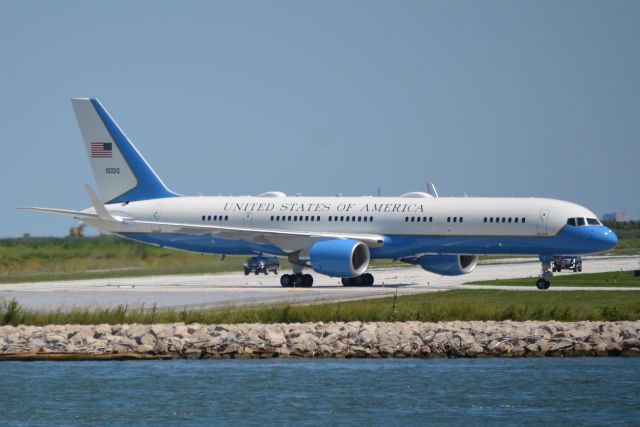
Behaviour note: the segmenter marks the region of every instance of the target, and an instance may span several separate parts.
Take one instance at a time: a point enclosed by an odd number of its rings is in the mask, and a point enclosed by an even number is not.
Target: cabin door
[[[162,205],[155,205],[153,211],[153,221],[160,221],[162,209]],[[161,230],[160,226],[156,225],[152,225],[152,232],[161,232]]]
[[[550,212],[550,209],[540,209],[537,224],[537,234],[540,235],[546,235],[547,233],[548,220]]]
[[[252,215],[250,212],[246,212],[243,219],[243,226],[246,228],[251,228],[252,226]]]

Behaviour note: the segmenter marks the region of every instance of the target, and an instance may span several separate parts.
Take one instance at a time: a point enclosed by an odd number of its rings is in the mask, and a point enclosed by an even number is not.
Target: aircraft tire
[[[549,288],[550,286],[550,281],[549,281],[545,279],[541,278],[542,279],[538,279],[536,283],[536,287],[541,290],[545,290]]]
[[[313,281],[313,276],[309,274],[304,274],[303,277],[303,286],[306,287],[312,287],[313,285],[314,279]]]
[[[292,275],[287,274],[283,274],[280,279],[280,283],[282,287],[292,287],[293,285],[293,279]]]
[[[374,283],[374,277],[373,275],[369,273],[366,273],[362,275],[363,279],[363,286],[372,286]]]

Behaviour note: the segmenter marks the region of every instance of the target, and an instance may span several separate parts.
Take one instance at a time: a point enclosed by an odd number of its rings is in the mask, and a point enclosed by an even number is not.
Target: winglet
[[[85,188],[87,193],[96,212],[96,213],[101,220],[108,221],[115,221],[114,217],[110,214],[98,197],[89,184],[85,184]]]

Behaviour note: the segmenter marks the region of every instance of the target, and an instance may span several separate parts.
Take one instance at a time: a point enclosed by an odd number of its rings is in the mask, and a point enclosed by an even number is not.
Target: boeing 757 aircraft
[[[81,211],[34,207],[25,209],[72,217],[105,232],[152,245],[208,254],[235,255],[269,254],[288,258],[294,266],[294,274],[283,274],[280,279],[281,286],[312,286],[313,276],[301,273],[303,268],[309,268],[318,273],[341,278],[344,286],[372,286],[375,278],[367,271],[371,259],[392,259],[419,265],[425,270],[442,275],[458,275],[473,272],[480,255],[537,255],[542,263],[542,273],[535,285],[540,289],[548,289],[552,275],[551,264],[555,256],[598,253],[612,249],[617,243],[617,235],[600,223],[595,214],[583,207],[566,201],[539,198],[439,197],[432,185],[427,192],[411,192],[398,197],[289,197],[280,192],[266,192],[256,196],[213,197],[183,196],[169,190],[97,99],[72,99],[72,103],[99,190],[99,196],[87,184],[86,189],[93,206]]]

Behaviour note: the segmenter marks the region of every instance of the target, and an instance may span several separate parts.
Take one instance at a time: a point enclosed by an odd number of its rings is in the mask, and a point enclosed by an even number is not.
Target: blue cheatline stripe
[[[472,236],[412,236],[394,235],[385,237],[385,245],[380,248],[372,248],[370,252],[373,259],[394,259],[424,253],[476,254],[488,254],[503,255],[507,254],[548,256],[551,260],[553,255],[578,255],[601,252],[612,248],[618,240],[608,227],[585,227],[566,227],[555,237],[494,237]],[[120,233],[122,236],[147,243],[195,252],[234,255],[249,255],[259,253],[265,253],[285,256],[285,252],[274,246],[238,240],[227,240],[210,236],[179,234]]]
[[[179,195],[169,190],[151,168],[103,107],[98,100],[92,98],[91,102],[99,116],[105,126],[137,179],[137,185],[129,191],[107,202],[108,203],[121,203],[125,201],[135,201],[159,198],[176,197]]]

